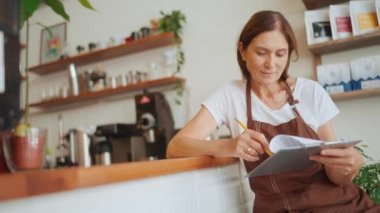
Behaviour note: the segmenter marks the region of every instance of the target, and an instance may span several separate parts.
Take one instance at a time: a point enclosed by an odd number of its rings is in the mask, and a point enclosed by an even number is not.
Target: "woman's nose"
[[[273,67],[275,63],[274,60],[273,56],[270,56],[270,55],[266,57],[266,60],[264,66],[265,64],[265,67],[269,68]]]

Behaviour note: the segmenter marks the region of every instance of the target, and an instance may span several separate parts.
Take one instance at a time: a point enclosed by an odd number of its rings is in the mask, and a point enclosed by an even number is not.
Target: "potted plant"
[[[380,162],[373,163],[373,159],[369,156],[365,154],[363,149],[359,147],[355,147],[363,156],[363,157],[370,161],[371,163],[364,165],[360,170],[358,176],[354,179],[354,183],[355,183],[360,187],[379,205],[380,205]]]
[[[25,58],[25,68],[24,72],[25,84],[25,98],[24,117],[23,121],[17,124],[12,134],[4,139],[4,155],[6,159],[8,167],[12,172],[20,170],[38,169],[43,167],[44,163],[44,158],[45,146],[47,138],[47,130],[33,127],[29,122],[29,74],[28,70],[29,64],[28,58],[29,28],[30,26],[29,19],[40,6],[43,2],[54,11],[57,15],[61,16],[64,20],[69,21],[70,17],[66,12],[64,6],[60,0],[20,0],[20,24],[21,28],[25,23],[26,31]],[[91,4],[86,0],[77,0],[87,9],[94,10]],[[45,28],[42,24],[38,24]]]
[[[186,18],[184,14],[180,11],[179,10],[175,10],[170,13],[165,13],[162,11],[159,13],[163,16],[159,19],[159,31],[162,32],[170,32],[174,34],[176,46],[177,47],[176,56],[177,61],[176,68],[175,72],[172,75],[174,76],[179,75],[185,62],[185,57],[184,52],[181,45],[182,41],[182,37],[181,36],[184,23],[186,23]],[[176,92],[178,96],[182,96],[185,88],[184,86],[184,82],[180,81],[176,86]],[[176,104],[181,104],[180,99],[175,99]]]

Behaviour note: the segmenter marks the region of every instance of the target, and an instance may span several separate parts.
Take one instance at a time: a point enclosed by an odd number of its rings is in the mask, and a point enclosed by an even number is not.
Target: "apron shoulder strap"
[[[251,89],[250,81],[251,80],[247,79],[246,86],[246,108],[248,123],[252,121],[253,116],[252,116],[251,99],[251,91],[250,87]]]
[[[299,102],[298,100],[294,99],[292,92],[290,87],[286,81],[285,79],[283,82],[284,83],[284,87],[287,92],[289,96],[288,100],[287,100],[289,104],[292,108],[297,117],[301,117],[299,112],[298,111],[296,107],[296,104],[300,103]]]

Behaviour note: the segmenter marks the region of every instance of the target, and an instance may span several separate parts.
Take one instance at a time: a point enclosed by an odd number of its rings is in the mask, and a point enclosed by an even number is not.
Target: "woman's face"
[[[275,30],[262,33],[255,37],[250,43],[246,49],[242,49],[242,45],[240,48],[240,53],[242,58],[245,62],[253,81],[261,85],[269,85],[277,82],[280,78],[286,66],[288,59],[288,50],[289,46],[287,41],[284,35],[279,30]]]

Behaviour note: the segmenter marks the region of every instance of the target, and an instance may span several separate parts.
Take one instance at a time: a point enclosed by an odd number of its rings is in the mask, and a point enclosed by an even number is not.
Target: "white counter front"
[[[89,177],[76,172],[72,172],[79,169],[66,169],[70,174],[75,175],[71,178],[76,180],[66,190],[55,190],[60,192],[51,193],[47,192],[40,195],[26,196],[15,196],[11,199],[2,196],[6,178],[16,174],[0,175],[0,195],[3,199],[0,203],[0,212],[14,213],[29,212],[33,213],[52,212],[82,212],[155,212],[170,213],[187,212],[192,213],[251,212],[252,208],[252,196],[243,189],[248,187],[246,179],[240,180],[240,166],[237,160],[202,157],[196,158],[167,160],[167,161],[188,160],[194,167],[196,162],[210,162],[202,165],[210,164],[204,168],[180,171],[184,169],[177,168],[178,172],[168,172],[168,174],[154,175],[146,175],[146,177],[134,178],[125,178],[125,173],[121,171],[118,177],[117,169],[109,167],[96,168],[96,172],[92,172],[92,178],[89,170],[85,171]],[[66,174],[61,182],[56,178],[55,185],[63,184],[69,186],[69,182],[64,180],[71,176]],[[111,183],[95,184],[105,180],[107,176],[120,181],[108,181]],[[154,167],[166,166],[164,161],[155,163]],[[79,183],[82,179],[92,180],[92,183]],[[147,170],[141,167],[140,173],[146,174]],[[75,183],[83,186],[75,188]],[[155,168],[161,170],[166,170],[169,168]],[[6,192],[12,188],[8,186]],[[15,191],[21,188],[16,186]],[[42,181],[36,185],[44,184]],[[139,172],[135,167],[134,172]],[[123,177],[128,180],[123,181]],[[48,187],[52,192],[52,187]],[[97,171],[100,169],[105,172]],[[53,184],[48,182],[45,184]]]

